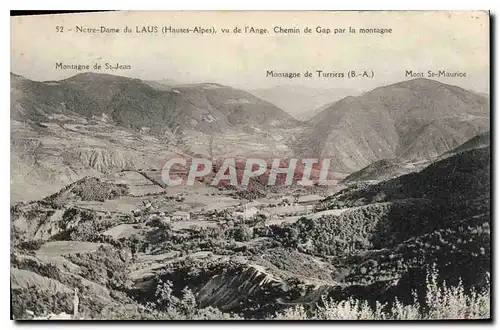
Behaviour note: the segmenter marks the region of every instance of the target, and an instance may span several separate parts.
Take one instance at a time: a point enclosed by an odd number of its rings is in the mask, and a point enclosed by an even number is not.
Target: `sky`
[[[78,71],[56,69],[56,63],[71,64],[116,64],[131,65],[131,70],[98,71],[148,80],[173,80],[180,83],[213,82],[245,89],[265,88],[286,84],[325,88],[349,88],[365,90],[408,79],[405,71],[422,72],[443,70],[465,72],[467,77],[434,79],[480,92],[489,92],[489,18],[487,12],[424,12],[373,11],[345,12],[312,11],[308,12],[218,12],[203,12],[115,12],[11,17],[11,71],[32,80],[57,80],[75,75]],[[265,77],[268,70],[276,72],[303,72],[320,70],[330,72],[367,71],[374,76],[369,78],[298,78],[294,79]],[[136,33],[136,28],[171,26],[175,28],[213,27],[218,33],[200,35],[188,34]],[[120,28],[120,34],[101,34],[76,32],[76,26]],[[269,34],[223,34],[220,29],[227,28],[232,32],[236,26],[244,30],[244,26],[269,29]],[[355,29],[366,28],[378,28],[393,29],[391,34],[332,33],[336,29],[348,31],[350,27]],[[288,34],[273,33],[274,27],[303,29],[309,27],[313,33]],[[318,27],[331,30],[330,34],[315,32]],[[123,33],[126,25],[134,33]],[[63,32],[58,32],[57,27],[63,27]]]

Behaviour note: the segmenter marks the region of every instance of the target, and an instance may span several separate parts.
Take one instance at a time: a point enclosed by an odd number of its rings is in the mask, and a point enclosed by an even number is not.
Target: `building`
[[[189,221],[190,219],[190,213],[183,211],[177,211],[171,214],[171,220],[174,221]]]
[[[324,197],[319,195],[315,195],[313,194],[311,195],[307,195],[299,196],[298,199],[298,203],[302,205],[313,205],[324,199]]]
[[[260,210],[255,207],[252,207],[248,208],[246,204],[245,204],[242,212],[233,212],[232,216],[237,219],[248,220],[252,218],[260,212]]]

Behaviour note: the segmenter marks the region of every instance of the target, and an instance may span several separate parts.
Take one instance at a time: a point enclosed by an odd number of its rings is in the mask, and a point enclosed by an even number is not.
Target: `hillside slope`
[[[104,74],[84,73],[60,81],[40,82],[31,81],[11,73],[11,94],[13,95],[11,103],[11,118],[17,120],[32,120],[36,122],[45,120],[51,116],[77,114],[86,118],[104,118],[120,126],[137,130],[145,130],[162,135],[166,129],[174,129],[179,126],[183,129],[191,129],[204,132],[220,131],[232,126],[283,126],[287,127],[296,123],[294,119],[282,110],[266,101],[261,100],[246,92],[217,84],[202,84],[173,87],[160,90],[141,80]]]
[[[349,172],[360,169],[378,160],[394,158],[409,160],[418,160],[432,158],[456,147],[474,136],[489,130],[489,101],[485,97],[457,87],[426,79],[415,79],[375,89],[358,97],[347,97],[333,104],[311,119],[310,123],[313,127],[302,136],[297,147],[298,152],[332,158],[332,168]]]
[[[460,152],[487,147],[490,146],[490,140],[491,132],[487,131],[471,138],[461,145],[449,151],[442,155],[440,156],[443,157],[450,156]]]
[[[387,180],[408,173],[420,171],[434,161],[437,161],[454,155],[461,152],[488,147],[490,146],[490,132],[488,131],[471,138],[464,143],[453,149],[448,151],[432,160],[415,162],[400,160],[402,159],[385,159],[377,161],[358,171],[352,173],[341,182],[345,184],[353,182],[372,180]]]

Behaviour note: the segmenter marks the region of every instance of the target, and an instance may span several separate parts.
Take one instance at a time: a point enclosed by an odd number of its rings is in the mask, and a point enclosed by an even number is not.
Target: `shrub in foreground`
[[[452,319],[490,319],[490,286],[489,281],[483,291],[471,288],[470,292],[466,292],[461,282],[455,286],[449,286],[445,283],[440,287],[437,281],[438,275],[435,269],[427,275],[426,286],[425,306],[421,307],[415,294],[413,304],[405,305],[396,300],[391,306],[377,302],[375,307],[371,307],[367,301],[352,299],[336,302],[332,300],[324,300],[322,305],[313,310],[307,310],[301,305],[294,306],[276,315],[275,320],[423,320]]]

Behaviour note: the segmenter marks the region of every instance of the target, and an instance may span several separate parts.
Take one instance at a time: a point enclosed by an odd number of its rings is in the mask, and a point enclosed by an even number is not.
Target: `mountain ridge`
[[[165,126],[173,130],[177,126],[202,132],[219,131],[227,127],[238,126],[293,126],[298,122],[276,106],[260,99],[247,92],[218,84],[207,83],[173,86],[163,89],[159,89],[139,79],[100,73],[80,73],[65,79],[54,81],[36,82],[11,73],[11,91],[21,96],[14,99],[14,107],[22,107],[26,111],[14,111],[13,116],[17,120],[29,119],[37,121],[51,113],[76,113],[87,118],[104,114],[113,120],[117,125],[139,130],[143,127],[149,127],[152,132],[161,134]],[[182,91],[189,92],[187,96],[182,95]],[[213,102],[207,103],[208,98]],[[221,89],[217,91],[209,89]]]
[[[356,97],[346,97],[328,107],[308,121],[313,127],[301,136],[301,141],[295,148],[302,153],[306,152],[322,157],[332,157],[334,168],[348,172],[358,170],[380,159],[401,158],[415,160],[435,157],[459,145],[468,139],[489,129],[489,102],[487,98],[455,86],[427,79],[419,78],[380,87]]]

